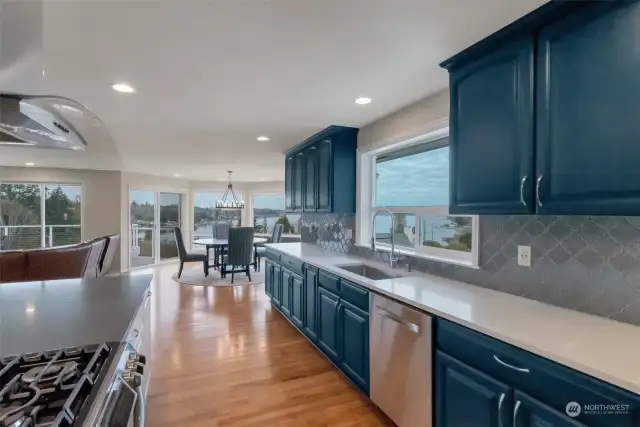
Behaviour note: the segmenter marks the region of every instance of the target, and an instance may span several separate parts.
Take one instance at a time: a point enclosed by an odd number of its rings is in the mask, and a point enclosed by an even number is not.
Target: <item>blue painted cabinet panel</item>
[[[304,301],[303,282],[303,278],[296,274],[291,274],[290,284],[291,290],[291,319],[294,324],[299,328],[303,328],[303,314],[305,302]]]
[[[307,266],[305,270],[304,291],[304,300],[305,304],[304,309],[304,322],[303,331],[312,341],[316,341],[317,321],[317,309],[318,275],[318,270],[314,267]]]
[[[440,351],[436,351],[435,370],[435,389],[434,393],[435,405],[435,427],[486,427],[511,426],[511,419],[513,404],[513,390],[508,386],[462,363]]]
[[[305,197],[305,153],[299,152],[294,155],[293,186],[293,211],[302,211]]]
[[[317,344],[326,355],[335,361],[339,360],[339,309],[340,297],[323,288],[318,287],[318,321]]]
[[[305,187],[303,197],[304,197],[303,210],[306,212],[315,212],[317,208],[318,198],[318,166],[317,147],[313,146],[305,150],[304,155],[305,179]]]
[[[332,178],[333,174],[332,169],[332,144],[331,139],[324,139],[317,144],[318,170],[317,211],[324,212],[332,212],[332,196],[333,187]]]
[[[344,300],[341,299],[339,315],[340,343],[339,347],[340,359],[340,366],[345,373],[350,377],[352,381],[368,394],[369,390],[369,315],[362,310]]]
[[[294,184],[294,155],[287,155],[285,159],[285,210],[289,211],[293,210]]]
[[[640,209],[640,119],[640,38],[637,33],[640,22],[640,2],[617,2],[615,5],[602,3],[568,17],[542,29],[537,40],[537,178],[540,182],[537,212],[543,214],[555,214],[640,215]]]
[[[587,425],[580,423],[575,419],[542,403],[519,391],[516,391],[514,399],[513,423],[513,427],[587,427]],[[575,409],[572,413],[578,413]]]
[[[282,312],[288,317],[292,316],[291,315],[292,292],[291,283],[291,279],[292,273],[287,269],[282,267],[281,270],[281,308]]]
[[[282,280],[281,269],[280,265],[274,263],[273,265],[272,278],[273,276],[272,283],[272,303],[278,307],[280,307],[282,299]]]
[[[534,109],[533,98],[534,82],[534,41],[532,36],[509,44],[469,64],[450,70],[450,94],[451,100],[450,123],[450,213],[492,213],[513,214],[533,212],[534,151],[533,140]]]
[[[271,298],[273,294],[273,263],[271,260],[267,259],[265,261],[265,293]]]

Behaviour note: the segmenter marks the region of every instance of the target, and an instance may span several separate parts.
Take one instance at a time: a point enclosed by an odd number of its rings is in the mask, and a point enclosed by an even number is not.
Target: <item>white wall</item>
[[[86,240],[106,235],[121,234],[121,195],[120,191],[121,171],[105,171],[74,169],[37,168],[0,166],[0,182],[62,183],[75,184],[81,184],[83,188],[82,199],[82,238]],[[115,257],[113,269],[120,269],[119,258]]]

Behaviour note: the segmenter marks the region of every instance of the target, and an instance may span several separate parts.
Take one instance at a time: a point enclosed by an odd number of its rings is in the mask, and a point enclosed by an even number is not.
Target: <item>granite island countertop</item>
[[[402,268],[392,269],[386,264],[343,253],[323,251],[315,245],[299,243],[266,244],[266,246],[349,280],[375,292],[429,313],[446,319],[544,357],[640,395],[640,327],[546,304],[525,298],[420,272],[408,272]],[[338,266],[357,263],[371,265],[398,278],[374,281],[339,268]]]
[[[0,284],[0,357],[12,355],[94,344],[111,341],[122,341],[139,307],[144,300],[152,279],[152,275],[125,275],[120,276]]]

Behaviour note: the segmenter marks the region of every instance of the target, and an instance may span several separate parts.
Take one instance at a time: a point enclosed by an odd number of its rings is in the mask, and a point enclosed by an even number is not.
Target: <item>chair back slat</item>
[[[253,227],[234,227],[229,230],[228,255],[228,265],[239,266],[251,264],[253,261],[253,247],[254,231]]]
[[[283,228],[283,224],[275,224],[272,236],[271,243],[280,243],[282,238]]]
[[[174,227],[174,233],[179,255],[180,261],[185,261],[187,257],[187,254],[184,242],[182,233],[180,227]]]
[[[228,239],[229,237],[229,231],[231,227],[231,223],[226,221],[218,221],[213,224],[213,238],[216,239]]]

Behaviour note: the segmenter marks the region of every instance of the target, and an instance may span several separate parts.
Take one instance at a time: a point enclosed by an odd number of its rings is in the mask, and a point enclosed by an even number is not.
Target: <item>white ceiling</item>
[[[40,166],[113,169],[116,163],[124,170],[167,176],[177,173],[190,179],[225,180],[227,168],[234,170],[235,181],[283,180],[283,151],[330,124],[360,127],[447,86],[447,73],[438,67],[438,63],[544,3],[540,0],[332,0],[103,1],[93,0],[62,1],[46,0],[43,15],[44,65],[46,76],[43,91],[71,97],[88,106],[106,123],[115,142],[98,141],[77,158],[66,152],[0,148],[2,164],[19,164],[33,160]],[[117,81],[129,82],[138,92],[128,95],[114,92],[109,85]],[[374,100],[364,107],[352,101],[364,95]],[[10,89],[29,92],[33,88],[16,83]],[[255,141],[260,134],[272,137],[270,142]]]

